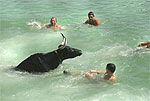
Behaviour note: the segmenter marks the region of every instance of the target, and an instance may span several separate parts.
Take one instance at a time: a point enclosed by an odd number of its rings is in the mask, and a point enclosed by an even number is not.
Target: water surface
[[[106,1],[96,0],[93,1],[89,0],[44,0],[40,1],[36,0],[0,0],[1,5],[0,10],[0,26],[1,30],[0,35],[0,97],[1,101],[122,101],[149,101],[150,89],[149,84],[150,86],[150,50],[146,51],[146,50],[135,52],[137,45],[141,42],[150,40],[150,0],[104,0]],[[66,60],[56,70],[40,75],[35,75],[27,73],[17,72],[10,69],[18,64],[23,60],[32,54],[40,52],[44,53],[55,50],[61,41],[62,39],[60,32],[64,33],[68,40],[68,45],[83,50],[83,55],[73,59]],[[100,69],[105,70],[105,65],[110,62],[115,63],[117,67],[116,74],[118,78],[118,82],[113,85],[106,82],[96,81],[90,81],[81,76],[67,76],[62,74],[62,71],[66,69],[75,72],[83,72],[92,69]],[[46,24],[52,16],[57,17],[58,21],[65,29],[60,31],[45,30],[41,30],[27,26],[27,22],[33,19]],[[96,17],[102,21],[102,25],[98,27],[93,27],[83,24],[87,18],[87,13],[90,11],[94,11]]]

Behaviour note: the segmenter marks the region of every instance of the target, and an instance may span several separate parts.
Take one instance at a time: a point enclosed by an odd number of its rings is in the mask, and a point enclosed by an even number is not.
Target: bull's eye
[[[74,52],[73,48],[72,50],[71,48],[71,52]]]

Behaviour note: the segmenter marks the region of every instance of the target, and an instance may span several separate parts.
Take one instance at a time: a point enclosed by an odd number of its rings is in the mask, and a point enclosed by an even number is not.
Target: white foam
[[[44,25],[40,24],[42,23],[34,20],[26,23],[28,24],[26,25],[31,26],[38,29],[42,29],[42,26]]]

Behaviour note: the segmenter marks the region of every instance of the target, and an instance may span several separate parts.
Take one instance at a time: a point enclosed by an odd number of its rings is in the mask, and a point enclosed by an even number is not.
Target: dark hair
[[[115,72],[116,68],[115,64],[111,63],[108,63],[106,67],[106,69],[111,71],[113,74]]]
[[[51,24],[52,23],[52,19],[54,19],[55,18],[57,23],[57,18],[55,17],[52,17],[50,20]]]
[[[94,13],[91,11],[88,13],[88,17],[89,15],[93,15],[95,17]]]

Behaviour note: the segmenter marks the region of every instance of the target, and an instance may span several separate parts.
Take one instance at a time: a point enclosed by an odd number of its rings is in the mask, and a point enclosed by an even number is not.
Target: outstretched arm
[[[87,20],[82,24],[88,24],[89,22],[89,20]]]
[[[91,70],[88,72],[92,73],[103,74],[106,72],[99,70]]]
[[[104,71],[96,70],[91,70],[85,73],[84,74],[85,77],[89,79],[94,79],[97,74],[104,74],[105,72]]]
[[[87,78],[90,79],[94,79],[94,77],[95,77],[97,73],[93,73],[87,72],[83,75]]]

